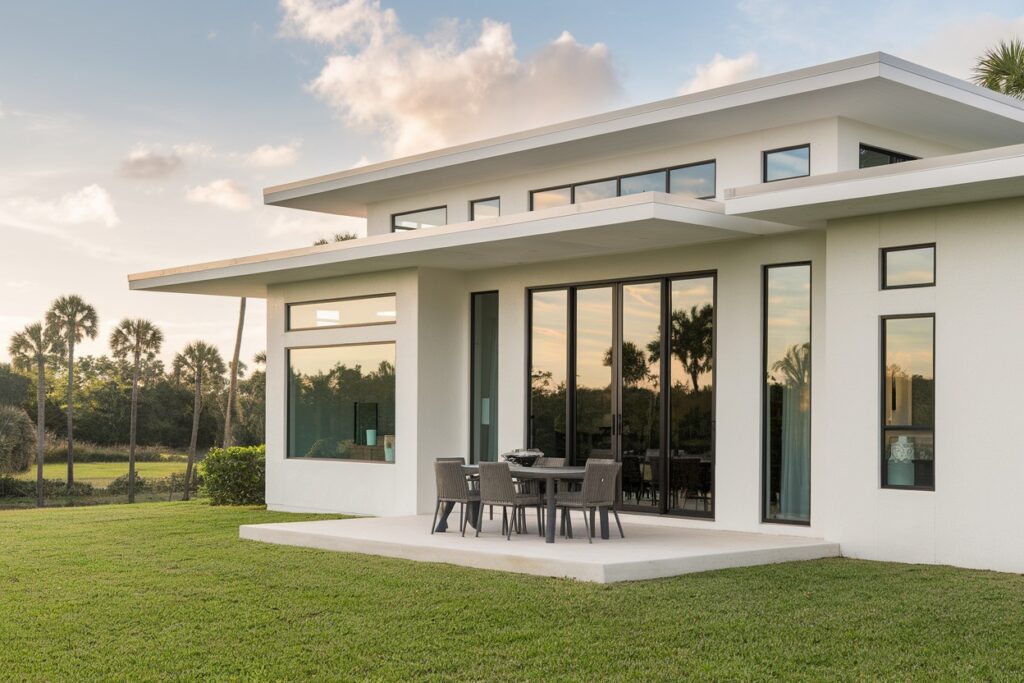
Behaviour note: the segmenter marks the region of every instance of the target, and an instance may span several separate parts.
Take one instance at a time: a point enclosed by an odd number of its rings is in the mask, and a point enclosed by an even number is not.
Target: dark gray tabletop
[[[584,475],[585,468],[572,466],[546,467],[526,467],[510,464],[510,470],[513,476],[520,479],[549,479],[582,480]],[[463,465],[463,470],[474,473],[479,470],[479,465],[474,464],[470,465]]]

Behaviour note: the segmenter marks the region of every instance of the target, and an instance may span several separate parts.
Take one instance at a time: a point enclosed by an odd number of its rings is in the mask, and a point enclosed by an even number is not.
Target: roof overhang
[[[808,225],[820,225],[830,219],[1024,196],[1024,144],[919,160],[866,169],[827,174],[727,190],[725,194],[726,214]]]
[[[269,285],[417,267],[445,268],[467,271],[588,257],[645,251],[797,230],[794,226],[726,214],[720,203],[652,192],[417,231],[373,236],[319,247],[312,247],[129,275],[130,289],[139,290],[264,297]]]
[[[1014,144],[1024,137],[1024,105],[1020,101],[885,54],[876,53],[651,103],[604,114],[267,188],[263,191],[265,204],[364,217],[367,204],[409,194],[429,193],[490,178],[509,177],[563,165],[602,159],[626,149],[641,150],[662,147],[667,139],[679,144],[713,139],[805,121],[833,117],[844,117],[941,141],[956,148],[971,150]]]

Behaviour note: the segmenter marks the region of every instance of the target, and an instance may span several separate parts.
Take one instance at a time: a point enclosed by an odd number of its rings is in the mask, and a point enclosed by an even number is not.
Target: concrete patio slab
[[[660,578],[702,571],[840,556],[839,544],[813,538],[689,528],[667,524],[657,518],[634,515],[622,515],[625,539],[619,538],[613,523],[610,540],[596,539],[588,545],[578,518],[575,539],[546,544],[536,533],[535,523],[530,526],[533,534],[515,535],[509,541],[500,535],[500,520],[485,520],[479,539],[468,529],[465,539],[458,534],[456,514],[453,529],[445,533],[429,534],[431,516],[369,518],[249,525],[240,526],[240,538],[256,541],[481,568],[602,583]]]

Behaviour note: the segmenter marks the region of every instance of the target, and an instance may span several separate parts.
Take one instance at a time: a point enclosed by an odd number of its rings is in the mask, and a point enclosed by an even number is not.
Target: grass
[[[247,508],[215,508],[197,502],[0,512],[0,678],[21,680],[302,679],[620,680],[737,679],[1018,679],[1024,676],[1024,576],[937,567],[889,564],[837,559],[722,571],[662,580],[605,586],[398,560],[238,541],[238,524],[312,518]]]
[[[107,487],[115,478],[128,474],[128,462],[84,462],[74,464],[74,477],[76,482],[89,483],[98,488]],[[176,473],[184,473],[187,463],[183,462],[136,462],[136,475],[145,479],[155,479],[164,478]],[[67,463],[45,463],[43,467],[45,479],[66,480]],[[28,471],[15,475],[18,479],[35,480],[36,472],[34,464]]]

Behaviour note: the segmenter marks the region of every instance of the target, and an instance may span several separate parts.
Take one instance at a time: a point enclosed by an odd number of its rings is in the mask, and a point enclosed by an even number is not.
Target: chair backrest
[[[533,467],[561,467],[565,465],[565,458],[541,456],[534,463]]]
[[[480,495],[482,503],[489,503],[505,505],[515,505],[516,492],[508,462],[487,463],[483,462],[479,464],[480,484]]]
[[[582,488],[584,504],[590,506],[602,506],[613,505],[615,501],[618,476],[622,466],[620,463],[609,460],[597,459],[589,459],[586,464]]]
[[[463,462],[461,459],[439,459],[434,462],[437,493],[438,498],[446,500],[463,501],[468,499],[468,486],[462,466]]]

